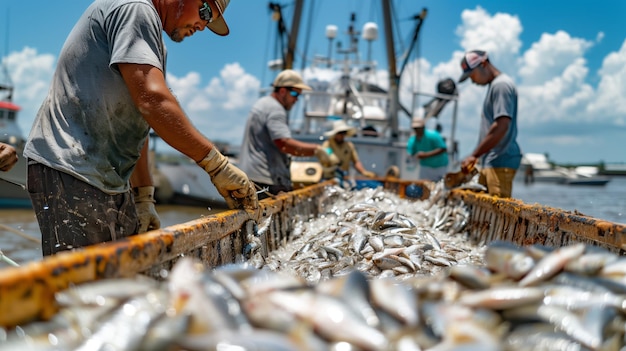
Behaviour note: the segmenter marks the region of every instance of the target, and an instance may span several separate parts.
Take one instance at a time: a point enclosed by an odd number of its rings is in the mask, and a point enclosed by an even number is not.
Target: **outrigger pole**
[[[399,137],[398,126],[398,117],[397,113],[399,104],[399,77],[396,66],[395,49],[393,34],[393,27],[391,19],[391,0],[382,0],[382,9],[384,26],[389,76],[389,92],[390,99],[389,103],[390,119],[391,137],[392,141],[397,141]]]
[[[282,14],[282,5],[270,1],[269,6],[272,11],[274,19],[278,21],[278,34],[281,45],[281,55],[283,59],[282,65],[282,69],[292,69],[295,56],[296,45],[298,36],[304,0],[296,0],[295,3],[294,13],[292,21],[291,30],[288,31],[284,22]],[[285,49],[283,37],[287,35],[287,46]]]

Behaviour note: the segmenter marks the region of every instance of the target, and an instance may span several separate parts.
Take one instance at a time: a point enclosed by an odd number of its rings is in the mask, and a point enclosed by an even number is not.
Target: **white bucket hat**
[[[415,117],[412,119],[411,126],[413,128],[421,128],[425,127],[425,119],[421,117]]]
[[[333,129],[323,134],[327,137],[332,137],[336,134],[342,132],[346,132],[346,136],[352,136],[356,134],[356,128],[348,126],[345,121],[341,120],[338,120],[333,122]]]

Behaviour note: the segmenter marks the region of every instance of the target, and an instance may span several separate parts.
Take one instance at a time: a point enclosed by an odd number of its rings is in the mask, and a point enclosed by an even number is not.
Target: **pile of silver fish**
[[[462,205],[450,204],[454,209],[444,214],[436,201],[401,201],[379,189],[360,192],[332,194],[324,213],[330,223],[327,230],[311,221],[296,226],[301,241],[291,253],[261,261],[255,254],[251,260],[210,269],[189,257],[182,257],[162,281],[141,276],[131,279],[110,279],[77,285],[55,295],[62,310],[50,320],[35,322],[9,330],[0,330],[0,350],[299,350],[310,351],[427,350],[434,351],[463,350],[491,351],[538,350],[625,351],[626,315],[626,258],[596,247],[582,244],[553,248],[536,245],[521,247],[508,242],[498,241],[474,250],[464,246]],[[356,245],[358,231],[367,237],[366,244]],[[378,258],[389,258],[402,264],[377,262]],[[353,266],[344,265],[351,256],[355,256]],[[402,238],[396,243],[385,238],[394,236]],[[446,256],[446,265],[434,259]],[[312,241],[317,236],[335,238]],[[372,237],[378,237],[384,244],[379,245]],[[317,264],[319,275],[311,272]],[[424,223],[413,216],[424,216]],[[311,249],[303,249],[309,241]]]
[[[367,188],[356,191],[346,191],[339,187],[327,187],[326,200],[321,203],[318,218],[310,220],[296,219],[290,241],[266,256],[258,253],[249,260],[258,268],[266,267],[274,271],[283,271],[303,277],[311,284],[345,274],[354,269],[364,272],[368,278],[394,276],[402,279],[416,275],[436,274],[444,268],[460,264],[477,264],[481,262],[484,247],[478,247],[469,241],[463,230],[470,214],[461,201],[453,203],[443,197],[443,182],[438,182],[430,199],[423,201],[409,201],[381,188]]]

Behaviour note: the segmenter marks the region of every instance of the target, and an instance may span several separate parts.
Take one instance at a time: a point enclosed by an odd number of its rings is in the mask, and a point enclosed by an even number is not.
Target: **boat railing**
[[[370,132],[373,126],[376,130],[377,136],[385,135],[389,122],[389,117],[387,114],[388,98],[387,94],[374,92],[358,92],[354,93],[319,91],[304,91],[304,118],[300,122],[302,126],[300,132],[302,134],[311,134],[320,135],[324,132],[329,129],[331,123],[336,120],[343,119],[359,130],[359,134]]]

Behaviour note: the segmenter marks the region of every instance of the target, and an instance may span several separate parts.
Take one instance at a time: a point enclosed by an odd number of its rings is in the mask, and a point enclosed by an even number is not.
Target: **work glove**
[[[378,176],[374,173],[375,172],[365,170],[362,174],[364,176],[368,178],[374,178]]]
[[[319,162],[325,167],[329,167],[333,165],[329,154],[320,144],[316,148],[314,155],[318,158]]]
[[[341,162],[337,156],[333,153],[331,153],[328,157],[328,161],[330,166],[334,167],[339,166],[339,165]]]
[[[475,167],[477,160],[478,159],[474,156],[469,156],[462,160],[461,167],[461,169],[464,174],[469,174]]]
[[[160,228],[160,220],[156,211],[154,195],[155,188],[152,186],[146,186],[142,187],[133,188],[134,199],[139,223],[139,228],[138,233],[142,233]]]
[[[227,206],[231,209],[241,208],[249,212],[255,212],[259,207],[256,191],[254,186],[245,173],[236,167],[229,163],[227,158],[220,153],[216,148],[213,148],[204,159],[196,163],[201,167],[209,174],[212,182],[220,194],[225,199]]]

